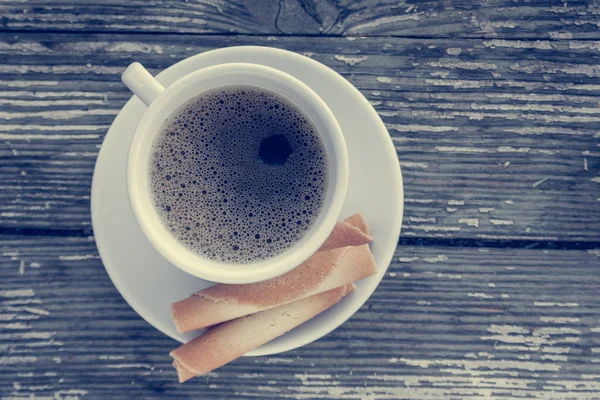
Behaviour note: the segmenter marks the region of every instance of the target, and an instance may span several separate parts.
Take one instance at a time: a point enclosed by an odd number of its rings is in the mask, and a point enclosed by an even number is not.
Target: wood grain
[[[242,359],[190,383],[178,386],[168,353],[176,344],[139,318],[121,298],[104,271],[92,238],[2,237],[0,244],[0,273],[3,285],[0,295],[0,344],[3,348],[0,372],[0,397],[4,399],[44,398],[74,399],[189,398],[229,399],[233,398],[360,399],[467,398],[516,398],[595,399],[600,390],[600,298],[600,249],[584,251],[399,247],[386,278],[366,305],[354,317],[327,337],[296,351],[270,357]]]
[[[600,93],[600,41],[543,41],[370,38],[353,39],[320,37],[290,38],[236,36],[206,36],[200,41],[186,35],[114,35],[38,34],[1,35],[0,44],[0,229],[68,229],[91,234],[89,207],[90,187],[94,164],[105,132],[130,94],[120,82],[120,74],[131,61],[138,60],[155,73],[188,56],[214,48],[237,45],[267,45],[300,52],[335,69],[356,86],[372,102],[389,129],[404,173],[406,210],[403,231],[405,237],[476,239],[481,240],[510,239],[561,241],[597,241],[600,228],[600,136],[598,132]]]
[[[596,1],[575,0],[389,1],[280,0],[276,1],[150,0],[76,2],[72,0],[0,0],[0,369],[0,399],[254,399],[258,398],[325,399],[599,399],[600,389],[600,163],[600,4]],[[177,344],[148,325],[125,303],[105,273],[92,237],[89,206],[92,172],[104,134],[130,94],[120,82],[120,74],[131,61],[142,61],[154,74],[182,59],[210,49],[239,45],[264,45],[296,51],[332,67],[355,85],[378,111],[389,130],[401,163],[405,185],[405,214],[402,243],[424,243],[429,247],[399,246],[386,277],[367,304],[342,327],[307,347],[276,356],[240,360],[185,385],[178,385],[168,354]],[[539,245],[548,248],[586,248],[582,250],[542,250],[526,248]],[[478,248],[484,244],[525,248]]]
[[[28,1],[4,0],[0,4],[0,29],[12,31],[126,32],[221,34],[232,33],[286,35],[293,34],[366,36],[370,35],[416,37],[568,39],[600,38],[599,25],[600,6],[594,1],[550,1],[534,0],[523,2],[500,0],[466,1],[462,0],[436,1],[413,1],[369,0],[336,2],[331,0],[306,1],[302,0],[273,0],[216,2],[208,0],[193,0],[187,1],[169,0],[155,1],[133,0],[125,3],[112,0],[97,1],[85,4],[72,0],[58,2],[43,0]]]

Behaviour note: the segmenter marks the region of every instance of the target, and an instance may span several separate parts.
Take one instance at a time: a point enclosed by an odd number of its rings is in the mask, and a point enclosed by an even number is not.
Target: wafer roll
[[[284,304],[338,287],[367,277],[375,273],[376,267],[366,243],[372,238],[363,232],[369,230],[361,214],[355,215],[337,224],[332,234],[326,243],[331,249],[327,251],[319,251],[300,266],[286,274],[267,281],[251,284],[233,285],[219,284],[196,293],[191,296],[172,305],[172,315],[176,328],[181,333],[203,328],[236,318]],[[347,246],[361,246],[353,249]]]
[[[204,334],[186,343],[170,353],[174,360],[173,364],[177,371],[179,382],[182,383],[195,376],[207,374],[213,370],[278,337],[312,318],[335,304],[344,296],[353,290],[354,285],[350,284],[284,305],[227,322],[210,329]]]
[[[376,273],[376,266],[368,245],[340,248],[318,252],[297,268],[279,277],[266,281],[250,284],[235,285],[221,284],[208,288],[172,305],[173,320],[179,332],[185,332],[206,327],[288,303],[336,288],[365,278]]]
[[[371,242],[372,238],[369,233],[367,225],[362,215],[358,213],[342,221],[337,223],[335,227],[329,236],[319,249],[319,251],[327,250],[335,248],[350,246],[357,246]]]
[[[357,213],[347,218],[342,222],[344,222],[348,223],[359,229],[365,234],[370,237],[370,233],[366,221],[361,213]]]

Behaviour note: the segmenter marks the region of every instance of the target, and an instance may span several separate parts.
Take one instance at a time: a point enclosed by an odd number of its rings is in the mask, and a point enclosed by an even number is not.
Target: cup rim
[[[180,269],[199,278],[220,283],[250,283],[270,279],[285,273],[295,268],[316,252],[332,231],[340,215],[345,198],[348,182],[348,156],[344,138],[340,127],[335,117],[324,101],[308,86],[293,76],[273,68],[251,63],[230,63],[203,68],[185,76],[166,88],[148,107],[137,127],[130,145],[127,164],[127,187],[130,203],[137,221],[148,240],[167,260]],[[303,238],[279,255],[255,263],[245,264],[229,264],[208,259],[197,254],[175,240],[162,223],[154,207],[147,207],[140,195],[140,184],[148,184],[147,173],[148,158],[140,159],[139,149],[141,144],[149,140],[154,141],[165,119],[186,103],[195,97],[212,88],[198,91],[194,96],[182,99],[180,96],[184,89],[220,75],[237,75],[244,76],[253,74],[270,79],[294,88],[302,98],[309,102],[324,121],[327,128],[326,132],[318,131],[322,138],[326,136],[331,139],[336,173],[335,182],[327,187],[332,191],[330,201],[320,209],[318,218]],[[165,116],[161,111],[167,104],[176,107]],[[332,154],[328,154],[329,162],[332,162]],[[213,88],[223,87],[227,85],[220,85]]]

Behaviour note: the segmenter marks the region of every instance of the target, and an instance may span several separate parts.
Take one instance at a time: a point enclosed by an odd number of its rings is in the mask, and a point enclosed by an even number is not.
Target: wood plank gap
[[[30,29],[8,29],[0,27],[0,34],[32,34],[36,35],[53,34],[96,35],[109,35],[113,34],[117,35],[154,36],[204,36],[208,37],[217,36],[240,37],[254,37],[258,38],[263,37],[290,38],[339,38],[382,39],[386,38],[395,39],[420,40],[453,40],[470,41],[493,40],[501,40],[509,42],[537,42],[541,41],[557,43],[574,41],[589,42],[597,42],[598,38],[580,38],[572,39],[550,38],[512,37],[508,38],[502,37],[492,37],[480,36],[464,37],[445,35],[441,36],[429,35],[381,35],[325,34],[317,33],[313,34],[307,33],[297,34],[275,33],[248,33],[226,32],[182,32],[160,31],[141,31],[101,30],[85,30],[51,29],[40,30]]]
[[[10,236],[15,236],[30,237],[34,236],[59,237],[85,237],[92,236],[91,228],[89,229],[60,229],[44,228],[40,229],[36,228],[0,227],[0,241]]]
[[[523,240],[481,239],[452,239],[420,237],[401,237],[398,242],[398,246],[441,247],[478,248],[501,248],[524,249],[557,250],[590,250],[600,248],[600,241],[567,241],[563,240],[557,241]],[[36,236],[41,237],[64,237],[68,238],[87,237],[93,237],[92,229],[54,229],[22,228],[0,227],[0,240],[17,237],[28,238]]]
[[[590,250],[600,248],[600,241],[549,241],[527,240],[507,240],[497,239],[493,240],[471,239],[454,239],[432,238],[406,237],[401,237],[399,241],[399,246],[442,247],[479,248],[501,248],[524,249],[559,250]]]

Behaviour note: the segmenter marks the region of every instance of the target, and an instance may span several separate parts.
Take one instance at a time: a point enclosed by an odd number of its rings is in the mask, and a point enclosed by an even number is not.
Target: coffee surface
[[[154,205],[163,223],[175,238],[185,246],[200,255],[213,260],[237,264],[256,262],[282,253],[303,237],[318,215],[325,197],[327,185],[327,161],[323,144],[314,126],[300,109],[278,94],[251,86],[231,86],[207,92],[189,102],[166,121],[154,142],[150,164],[150,182]]]

